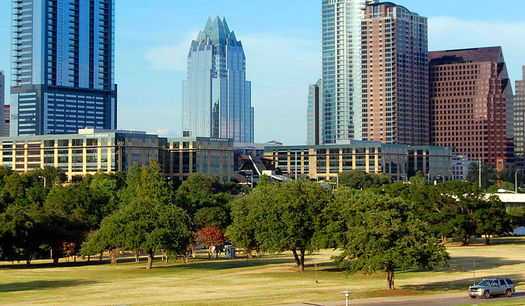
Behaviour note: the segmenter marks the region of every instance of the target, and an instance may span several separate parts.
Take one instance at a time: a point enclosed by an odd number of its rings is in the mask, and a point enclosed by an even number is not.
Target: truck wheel
[[[483,295],[485,299],[489,299],[491,295],[489,291],[485,291]]]
[[[508,297],[512,297],[513,294],[511,289],[507,289],[505,293],[505,296]]]

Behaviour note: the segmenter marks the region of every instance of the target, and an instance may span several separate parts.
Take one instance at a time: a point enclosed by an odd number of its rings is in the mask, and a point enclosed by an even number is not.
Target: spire
[[[201,44],[205,44],[209,43],[219,45],[240,45],[240,43],[236,38],[234,32],[230,30],[225,18],[220,19],[218,16],[213,19],[209,16],[206,25],[203,31],[200,31],[196,41],[196,43]]]

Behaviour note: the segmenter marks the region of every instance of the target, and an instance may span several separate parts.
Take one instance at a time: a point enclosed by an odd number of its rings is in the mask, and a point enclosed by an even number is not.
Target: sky
[[[186,76],[186,59],[191,42],[204,27],[208,16],[218,16],[226,18],[230,28],[243,43],[247,60],[247,79],[252,81],[252,104],[255,108],[255,142],[276,140],[288,145],[306,143],[306,114],[308,85],[316,82],[321,77],[320,25],[321,0],[267,0],[263,1],[245,0],[156,0],[149,2],[141,0],[116,0],[116,81],[118,85],[118,129],[143,130],[165,136],[181,136],[181,84]],[[525,64],[525,20],[522,14],[525,10],[525,0],[399,0],[394,2],[429,19],[429,51],[437,50],[495,46],[502,46],[507,65],[512,82],[522,79],[521,66]],[[11,38],[11,0],[0,0],[0,70],[4,70],[9,82]]]

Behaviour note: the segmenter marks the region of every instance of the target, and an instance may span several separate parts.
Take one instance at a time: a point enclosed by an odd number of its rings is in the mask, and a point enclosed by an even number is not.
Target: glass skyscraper
[[[363,11],[367,3],[375,3],[375,0],[322,0],[322,103],[321,141],[327,144],[352,139],[363,139],[362,122],[362,75],[361,56],[362,46],[361,25],[364,16]]]
[[[187,80],[183,81],[182,126],[184,135],[190,136],[221,138],[229,138],[237,142],[252,143],[254,139],[254,111],[251,105],[251,82],[246,81],[246,61],[242,43],[238,41],[233,31],[230,31],[225,19],[216,18],[212,21],[210,17],[205,28],[192,43],[188,56],[188,63]]]
[[[114,79],[114,0],[13,0],[13,29],[11,111],[11,136],[30,135],[76,133],[78,129],[86,127],[104,129],[115,129],[117,125],[117,91]]]

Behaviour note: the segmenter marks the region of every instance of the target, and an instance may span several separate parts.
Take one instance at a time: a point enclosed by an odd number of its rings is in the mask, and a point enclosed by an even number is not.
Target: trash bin
[[[225,245],[225,258],[230,259],[234,259],[235,257],[236,250],[234,249],[236,248],[231,245],[227,245],[226,247]]]

